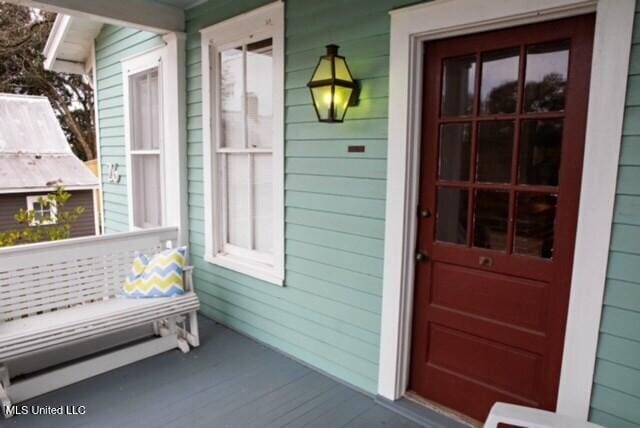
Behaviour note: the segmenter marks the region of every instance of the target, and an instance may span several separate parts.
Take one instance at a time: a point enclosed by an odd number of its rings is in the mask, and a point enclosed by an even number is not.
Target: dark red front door
[[[503,401],[554,410],[556,403],[576,232],[594,22],[593,14],[580,17],[430,42],[425,47],[422,160],[416,274],[410,388],[421,396],[482,421],[494,402]]]

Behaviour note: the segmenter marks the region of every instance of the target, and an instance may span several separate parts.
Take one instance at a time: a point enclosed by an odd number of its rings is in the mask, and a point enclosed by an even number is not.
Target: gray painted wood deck
[[[159,355],[47,394],[23,404],[51,406],[69,405],[86,406],[86,416],[45,416],[21,415],[8,420],[0,420],[0,427],[119,427],[278,427],[417,427],[417,424],[378,404],[370,397],[354,390],[269,348],[207,319],[201,318],[201,346],[187,354],[174,351]],[[438,423],[432,426],[441,427],[448,424]]]

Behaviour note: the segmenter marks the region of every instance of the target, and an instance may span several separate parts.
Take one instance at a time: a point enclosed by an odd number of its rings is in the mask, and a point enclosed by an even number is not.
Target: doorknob
[[[417,252],[415,258],[417,262],[426,262],[430,260],[430,256],[428,252],[423,250],[421,250]]]
[[[431,216],[431,211],[428,209],[419,209],[419,216],[423,218],[430,218]]]

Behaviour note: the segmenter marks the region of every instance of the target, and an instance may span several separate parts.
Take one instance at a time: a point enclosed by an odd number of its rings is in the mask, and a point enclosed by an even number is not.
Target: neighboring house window
[[[202,30],[203,50],[203,82],[205,157],[205,178],[206,258],[211,262],[278,284],[283,283],[283,205],[283,82],[284,78],[283,55],[283,5],[279,2]]]
[[[30,222],[30,226],[47,225],[57,224],[57,209],[55,201],[51,201],[47,200],[46,196],[27,196],[27,209],[32,210],[35,214],[34,219]]]

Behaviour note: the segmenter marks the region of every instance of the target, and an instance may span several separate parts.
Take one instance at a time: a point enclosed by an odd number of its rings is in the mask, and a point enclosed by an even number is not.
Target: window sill
[[[57,225],[57,222],[55,221],[38,221],[36,222],[30,222],[29,225],[30,227],[47,226],[53,226]]]
[[[284,280],[283,276],[277,273],[275,268],[271,266],[262,264],[251,260],[226,254],[220,253],[214,256],[207,255],[203,258],[208,262],[264,281],[275,285],[282,286],[284,285]]]

